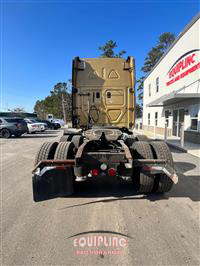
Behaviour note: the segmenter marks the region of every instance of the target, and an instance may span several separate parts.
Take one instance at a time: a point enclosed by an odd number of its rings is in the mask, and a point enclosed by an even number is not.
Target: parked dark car
[[[24,120],[25,119],[20,118],[6,117],[7,118],[0,117],[0,137],[5,138],[9,138],[13,135],[17,137],[19,137],[23,134],[27,132],[28,130],[26,123]]]
[[[62,127],[61,126],[59,123],[53,122],[52,122],[54,129],[58,129]]]
[[[51,122],[47,120],[45,120],[37,119],[38,122],[41,122],[46,123],[49,129],[57,129],[61,127],[59,123]]]

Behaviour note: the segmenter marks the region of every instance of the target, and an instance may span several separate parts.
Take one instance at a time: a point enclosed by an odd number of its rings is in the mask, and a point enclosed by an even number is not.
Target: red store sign
[[[200,62],[196,62],[197,59],[195,58],[197,57],[195,52],[200,51],[200,49],[196,49],[188,52],[181,56],[173,65],[168,72],[169,78],[170,80],[165,84],[168,86],[181,79],[200,68]]]

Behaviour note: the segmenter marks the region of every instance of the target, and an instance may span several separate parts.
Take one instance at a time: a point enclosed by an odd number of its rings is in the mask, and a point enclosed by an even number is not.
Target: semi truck
[[[124,179],[132,179],[132,187],[139,193],[164,193],[170,191],[174,183],[178,183],[178,178],[175,171],[172,155],[166,143],[161,141],[152,141],[143,135],[137,135],[133,133],[135,121],[136,108],[135,93],[135,62],[133,57],[124,58],[83,58],[75,57],[72,62],[72,109],[71,113],[72,121],[72,128],[66,128],[59,142],[47,142],[43,143],[36,155],[32,178],[33,192],[33,198],[35,202],[57,196],[68,196],[74,194],[76,182],[81,182],[93,178],[108,178],[116,177]]]

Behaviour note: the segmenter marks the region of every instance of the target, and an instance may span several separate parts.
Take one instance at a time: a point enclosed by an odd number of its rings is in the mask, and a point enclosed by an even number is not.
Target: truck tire
[[[73,182],[74,180],[73,167],[69,167],[65,170],[53,169],[46,172],[42,177],[35,174],[32,178],[33,194],[33,198],[36,202],[53,198],[61,196],[71,195],[73,192]],[[36,163],[41,160],[48,159],[55,159],[59,160],[70,159],[74,158],[73,148],[74,150],[74,144],[70,142],[63,142],[59,143],[55,142],[53,143],[44,143],[41,147],[36,157]]]
[[[34,165],[36,166],[41,160],[44,160],[53,159],[54,157],[55,152],[58,145],[58,142],[46,142],[44,143],[43,143],[38,152],[36,156]]]
[[[59,160],[74,159],[75,157],[75,147],[73,143],[68,141],[64,142],[60,142],[57,147],[56,150],[54,157],[55,160]]]
[[[56,177],[54,183],[55,188],[55,192],[60,195],[69,195],[73,194],[74,188],[74,181],[75,179],[74,174],[73,167],[68,167],[64,170],[56,170]],[[57,160],[74,159],[75,157],[75,152],[74,154],[75,147],[73,143],[71,142],[62,142],[58,144],[55,155],[54,154],[54,159]]]
[[[71,141],[72,141],[76,148],[77,150],[79,147],[83,142],[83,137],[80,135],[75,135],[73,136]]]
[[[169,165],[173,168],[174,168],[174,164],[173,160],[172,155],[168,146],[165,142],[159,141],[154,141],[149,144],[151,145],[154,157],[154,159],[162,159],[166,160]],[[167,175],[163,174],[158,174],[157,176],[156,174],[155,182],[154,186],[153,191],[162,193],[170,191],[173,185],[173,182]]]
[[[65,142],[70,140],[71,138],[71,136],[69,135],[64,135],[60,138],[59,142]]]
[[[153,189],[154,183],[154,175],[146,173],[143,173],[141,168],[139,167],[134,167],[134,164],[133,166],[133,174],[132,179],[134,184],[134,188],[135,188],[137,192],[142,193],[151,193]],[[149,144],[149,143],[142,141],[138,141],[134,143],[133,143],[131,147],[131,151],[133,159],[153,159],[153,153]]]
[[[132,145],[136,140],[135,136],[131,135],[125,140],[125,144],[129,147],[133,146]]]
[[[135,141],[149,141],[148,137],[145,135],[137,135],[135,139],[137,140]]]
[[[52,179],[53,178],[48,172],[43,178],[39,176],[35,175],[32,178],[33,196],[33,200],[37,202],[43,200],[49,199],[51,194],[52,196],[52,188],[53,190]],[[34,165],[36,165],[42,160],[44,160],[53,159],[56,148],[58,144],[57,142],[45,142],[40,148],[36,156]]]
[[[11,137],[12,134],[11,133],[8,129],[5,128],[1,130],[0,133],[0,137],[3,138],[7,139]]]

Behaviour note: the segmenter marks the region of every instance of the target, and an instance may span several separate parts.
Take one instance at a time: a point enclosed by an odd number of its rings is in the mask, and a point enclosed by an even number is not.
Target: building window
[[[159,77],[157,77],[156,80],[156,92],[160,91],[159,90]]]
[[[150,125],[150,113],[148,113],[148,125]]]
[[[192,117],[191,122],[191,130],[197,130],[198,120],[197,119],[193,119]]]
[[[151,84],[149,84],[149,97],[151,97]]]
[[[155,126],[157,126],[158,122],[157,124],[158,120],[158,112],[155,112]]]
[[[169,125],[169,110],[166,110],[165,113],[165,123],[167,123],[167,128]]]
[[[192,106],[190,113],[191,123],[190,129],[193,130],[197,130],[198,128],[198,107],[199,106],[196,105]]]

